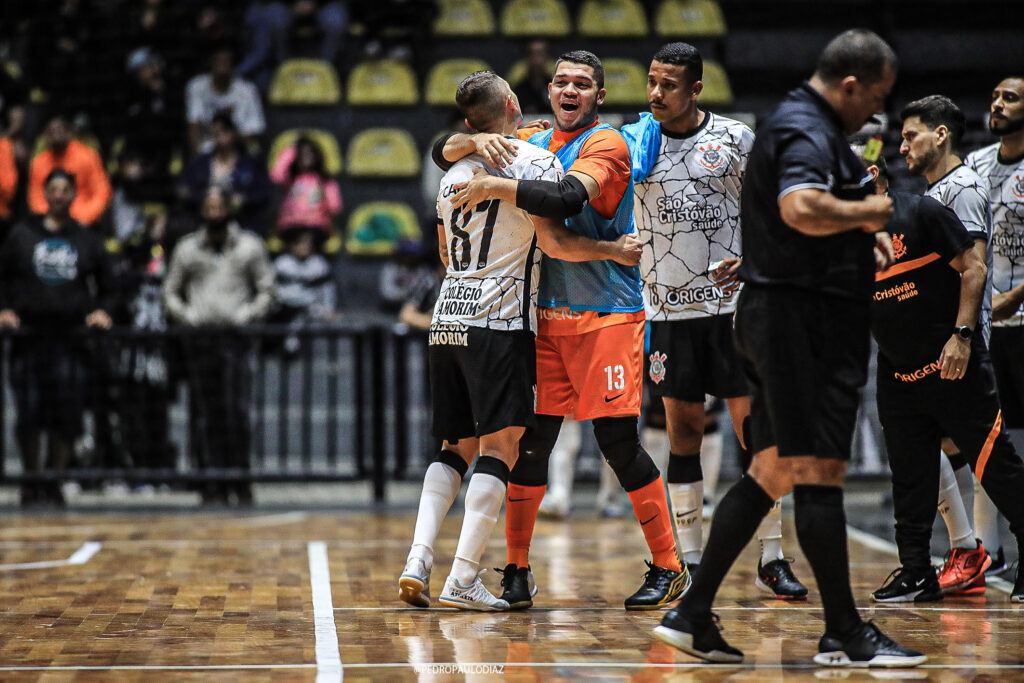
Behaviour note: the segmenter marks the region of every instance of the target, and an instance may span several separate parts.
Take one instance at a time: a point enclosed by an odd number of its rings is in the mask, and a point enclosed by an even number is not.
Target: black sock
[[[848,550],[842,489],[836,486],[804,485],[794,486],[794,510],[797,535],[800,546],[813,569],[819,588],[824,608],[827,632],[839,636],[848,632],[861,623],[855,604],[850,583]]]
[[[692,454],[678,454],[670,452],[667,469],[667,483],[672,484],[685,484],[699,482],[703,480],[702,470],[699,452]]]
[[[687,615],[698,620],[706,619],[710,613],[715,594],[735,560],[756,532],[761,521],[772,508],[774,501],[752,477],[744,475],[725,495],[718,504],[712,522],[708,541],[691,587],[679,603],[679,609]]]

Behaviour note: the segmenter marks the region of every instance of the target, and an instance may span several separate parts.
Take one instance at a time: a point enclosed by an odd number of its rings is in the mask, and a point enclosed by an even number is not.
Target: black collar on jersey
[[[934,182],[933,183],[929,183],[927,189],[930,190],[936,185],[944,179],[953,173],[962,166],[964,166],[963,161],[950,170],[945,174]]]
[[[1024,160],[1024,154],[1014,158],[1008,159],[1004,158],[1002,154],[1002,149],[1000,144],[1000,148],[997,149],[997,162],[1002,165],[1011,166],[1015,165]]]
[[[809,101],[819,108],[825,117],[832,121],[836,128],[841,132],[845,131],[843,122],[839,114],[833,106],[816,90],[810,85],[809,81],[805,81],[800,87],[793,91],[797,98],[802,100]]]
[[[694,136],[700,133],[708,126],[712,116],[712,112],[705,111],[703,121],[695,128],[685,133],[677,133],[666,130],[659,122],[659,128],[662,135],[674,139],[686,139]]]

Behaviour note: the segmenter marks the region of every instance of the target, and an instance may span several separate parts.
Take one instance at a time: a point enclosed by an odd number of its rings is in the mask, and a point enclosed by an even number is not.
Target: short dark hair
[[[956,149],[962,138],[966,128],[965,116],[960,108],[951,100],[947,97],[942,95],[931,95],[912,102],[905,106],[900,114],[900,119],[905,122],[908,118],[917,117],[932,131],[940,125],[945,125],[949,132],[952,149]]]
[[[503,111],[504,99],[507,93],[501,86],[502,80],[495,72],[488,70],[472,72],[459,85],[456,92],[456,103],[471,127],[476,130],[481,131],[488,129]]]
[[[561,54],[556,61],[555,68],[557,68],[560,63],[565,62],[590,66],[593,70],[594,78],[598,89],[604,88],[604,80],[605,74],[602,62],[594,53],[584,50],[573,50]]]
[[[67,181],[72,187],[77,189],[75,175],[62,168],[55,168],[49,172],[44,181],[43,188],[47,187],[53,180],[62,179]]]
[[[875,33],[865,29],[851,29],[840,34],[831,40],[820,53],[815,73],[821,79],[830,83],[840,80],[848,76],[853,76],[865,84],[873,84],[882,79],[886,64],[890,66],[894,71],[897,67],[897,57],[891,47]]]
[[[694,46],[684,42],[672,42],[661,47],[653,57],[653,61],[674,65],[682,66],[686,69],[686,73],[695,81],[701,80],[703,76],[703,62],[700,52]]]

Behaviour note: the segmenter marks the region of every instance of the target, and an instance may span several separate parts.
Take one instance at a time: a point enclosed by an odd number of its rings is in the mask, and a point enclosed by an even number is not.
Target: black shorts
[[[652,322],[648,360],[648,375],[654,395],[690,402],[704,403],[706,394],[728,399],[748,395],[748,389],[743,370],[733,339],[732,315],[727,314],[687,320]]]
[[[535,344],[532,332],[510,332],[470,327],[463,330],[432,330],[429,351],[429,370],[433,411],[433,434],[438,438],[450,441],[491,434],[511,426],[532,427],[534,423],[536,373]]]
[[[1005,427],[1009,429],[1024,429],[1024,327],[999,327],[993,326],[991,330],[990,348],[999,398],[1002,408]]]
[[[735,328],[736,347],[742,360],[751,394],[751,445],[754,453],[776,445],[780,456],[812,455],[817,457],[849,460],[861,389],[866,381],[869,346],[869,301],[860,302],[793,289],[754,287],[747,285],[738,298]]]
[[[903,458],[919,462],[935,456],[942,436],[949,436],[973,468],[1000,430],[994,428],[1001,408],[996,388],[996,379],[988,351],[983,344],[975,343],[964,377],[958,380],[942,380],[939,372],[932,372],[914,381],[910,371],[900,371],[894,368],[880,355],[878,361],[877,394],[878,410],[890,461]]]
[[[11,386],[17,413],[16,431],[20,435],[28,435],[38,431],[47,431],[71,441],[83,433],[83,415],[86,405],[86,392],[89,379],[86,350],[77,342],[63,340],[57,337],[42,336],[14,340],[11,351]]]

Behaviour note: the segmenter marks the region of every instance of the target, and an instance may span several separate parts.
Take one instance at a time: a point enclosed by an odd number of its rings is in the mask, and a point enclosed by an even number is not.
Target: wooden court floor
[[[753,584],[756,550],[750,546],[725,584],[717,606],[727,640],[748,654],[742,667],[706,666],[653,640],[650,633],[661,613],[626,613],[621,600],[640,584],[644,543],[634,520],[600,520],[582,514],[567,522],[539,522],[533,560],[540,591],[533,610],[485,615],[444,609],[415,610],[397,601],[397,584],[414,522],[411,514],[255,512],[244,515],[223,512],[202,514],[5,515],[0,533],[0,681],[127,680],[358,680],[481,681],[616,680],[645,681],[870,680],[890,677],[940,681],[1024,679],[1024,606],[1010,604],[1007,594],[991,587],[984,597],[951,599],[922,606],[871,607],[867,597],[895,565],[889,547],[865,534],[853,534],[850,543],[855,591],[866,616],[879,622],[887,633],[931,656],[927,667],[909,672],[818,670],[809,663],[823,629],[819,602],[808,565],[798,558],[794,569],[812,589],[808,603],[786,604],[763,598]],[[440,591],[455,548],[458,518],[445,522],[431,586],[435,597]],[[500,530],[484,558],[488,567],[505,563]],[[786,551],[799,557],[789,526]],[[484,578],[493,590],[499,575],[489,572]]]

